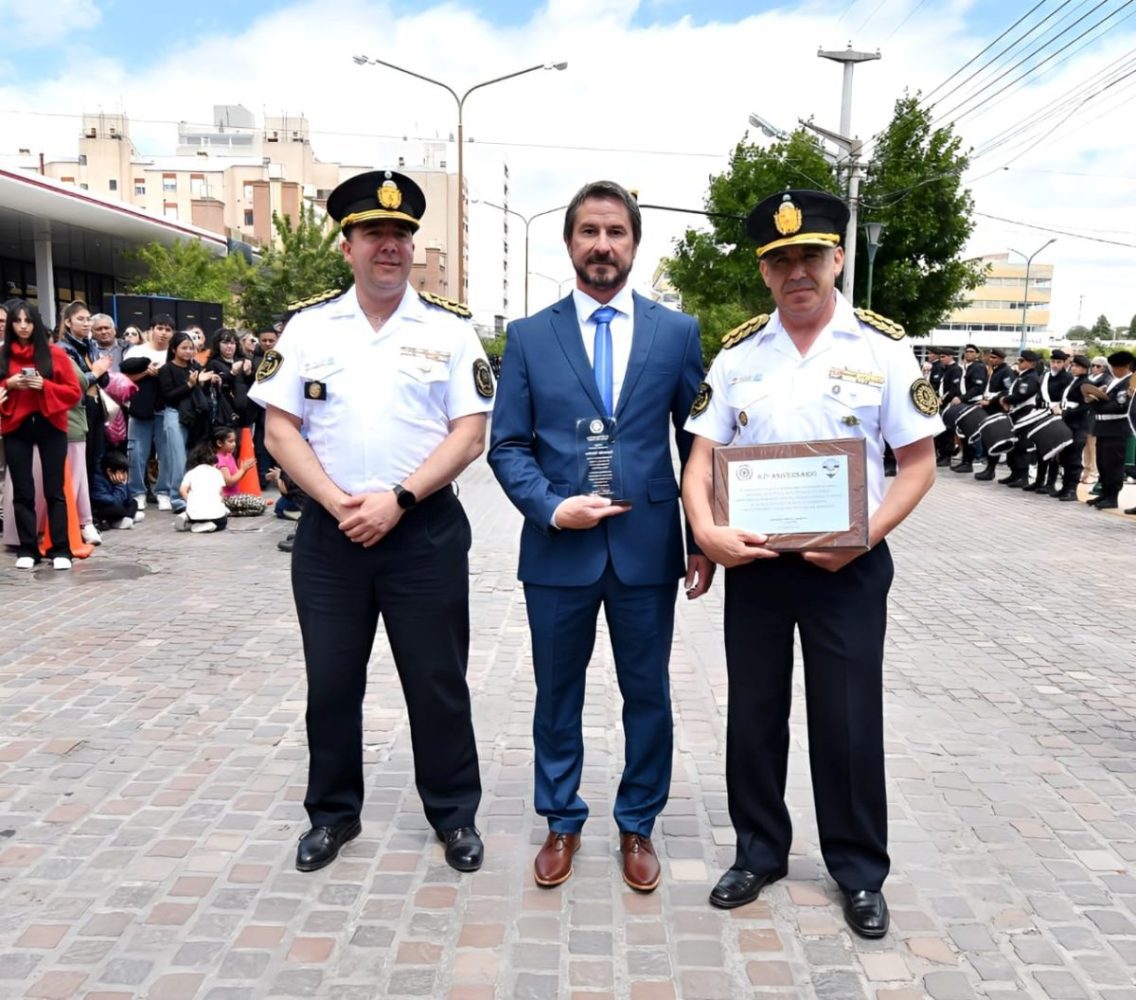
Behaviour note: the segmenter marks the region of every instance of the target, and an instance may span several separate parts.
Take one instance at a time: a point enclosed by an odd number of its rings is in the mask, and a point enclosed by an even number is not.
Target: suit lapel
[[[574,371],[597,413],[603,413],[603,403],[596,384],[593,370],[588,361],[584,348],[573,299],[570,295],[552,307],[552,329],[566,358]]]
[[[657,304],[633,292],[634,317],[632,345],[615,415],[619,417],[624,410],[650,354],[657,328]]]

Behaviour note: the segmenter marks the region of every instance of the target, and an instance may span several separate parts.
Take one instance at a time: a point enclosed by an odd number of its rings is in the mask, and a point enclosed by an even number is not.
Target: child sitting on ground
[[[212,443],[215,454],[215,464],[222,474],[225,485],[221,495],[228,511],[233,517],[258,516],[265,512],[266,505],[262,497],[241,493],[239,486],[246,472],[255,467],[255,458],[249,456],[238,465],[235,456],[237,445],[237,434],[231,427],[217,426],[212,433]]]
[[[226,527],[228,512],[221,495],[225,484],[221,470],[215,465],[215,457],[212,441],[202,441],[192,449],[187,459],[187,469],[179,489],[179,494],[186,503],[186,509],[174,517],[174,529],[178,531],[189,531],[193,533],[204,533],[222,530]]]
[[[131,529],[135,522],[142,520],[145,515],[130,492],[128,486],[129,463],[126,455],[119,451],[111,449],[104,453],[91,483],[91,495],[92,511],[95,522],[100,525],[105,524],[117,529]]]

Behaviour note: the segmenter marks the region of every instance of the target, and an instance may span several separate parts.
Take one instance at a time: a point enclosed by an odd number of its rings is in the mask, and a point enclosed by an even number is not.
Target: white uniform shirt
[[[612,339],[612,381],[613,385],[612,402],[613,411],[618,404],[622,385],[625,377],[632,344],[634,304],[631,289],[626,285],[606,304],[617,310],[610,324]],[[581,290],[575,289],[572,294],[584,347],[589,363],[594,366],[594,348],[596,324],[591,317],[602,304]]]
[[[939,414],[925,415],[913,403],[912,386],[923,375],[910,347],[860,322],[847,300],[837,293],[835,314],[803,358],[775,314],[764,328],[736,346],[719,352],[706,379],[712,393],[705,411],[686,420],[685,430],[721,445],[746,445],[857,437],[866,440],[869,515],[880,505],[884,491],[883,457],[884,439],[896,449],[944,431]]]
[[[347,494],[387,491],[418,469],[449,433],[451,420],[492,410],[492,398],[478,393],[475,363],[487,366],[481,343],[471,324],[444,309],[425,304],[409,286],[398,308],[376,333],[362,311],[354,287],[334,300],[303,310],[290,320],[275,349],[282,359],[277,373],[254,386],[248,396],[262,406],[272,405],[302,419],[301,430],[328,476]]]

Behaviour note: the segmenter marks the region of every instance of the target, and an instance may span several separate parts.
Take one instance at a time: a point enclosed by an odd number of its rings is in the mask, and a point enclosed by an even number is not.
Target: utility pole
[[[842,291],[851,302],[854,294],[859,200],[859,186],[861,178],[860,154],[863,146],[862,142],[852,137],[851,128],[852,89],[854,67],[857,63],[878,60],[882,57],[878,49],[875,53],[853,50],[850,42],[845,50],[818,50],[818,57],[843,64],[843,78],[839,135],[815,129],[835,142],[848,152],[848,199],[850,215],[844,241],[845,257],[842,282]]]

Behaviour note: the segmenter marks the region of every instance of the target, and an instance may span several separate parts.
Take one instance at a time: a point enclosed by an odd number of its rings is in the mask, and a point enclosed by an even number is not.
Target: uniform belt
[[[1126,415],[1125,413],[1116,413],[1112,414],[1096,414],[1096,421],[1108,421],[1125,419]]]

